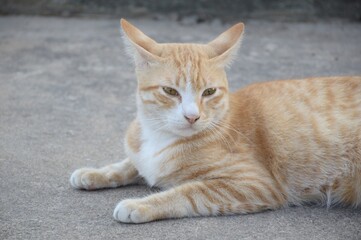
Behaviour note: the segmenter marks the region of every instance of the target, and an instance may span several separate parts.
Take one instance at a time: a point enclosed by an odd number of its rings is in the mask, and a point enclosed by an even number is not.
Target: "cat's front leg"
[[[114,218],[118,221],[128,223],[140,223],[169,218],[176,218],[196,216],[228,215],[231,214],[256,212],[268,209],[274,209],[283,205],[285,200],[274,186],[262,183],[249,181],[245,182],[240,180],[228,179],[214,179],[212,180],[190,182],[166,191],[154,194],[141,199],[129,199],[121,201],[116,207],[113,214]]]
[[[105,188],[113,188],[129,184],[136,183],[139,178],[138,173],[136,169],[132,163],[130,159],[126,159],[118,163],[108,165],[104,167],[98,169],[94,168],[81,168],[74,171],[70,178],[70,182],[73,187],[78,189],[93,190]]]

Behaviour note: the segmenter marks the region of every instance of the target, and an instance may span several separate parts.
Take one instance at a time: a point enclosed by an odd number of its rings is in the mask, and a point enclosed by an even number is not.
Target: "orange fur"
[[[74,187],[89,189],[119,186],[135,182],[141,176],[150,184],[168,190],[139,199],[129,199],[120,202],[114,212],[115,219],[124,222],[145,222],[167,218],[247,213],[279,208],[291,204],[301,204],[305,202],[319,202],[328,205],[339,204],[357,207],[361,205],[361,77],[335,77],[277,81],[255,84],[230,94],[224,67],[228,65],[239,46],[243,30],[243,24],[236,25],[208,44],[159,44],[122,19],[122,26],[134,54],[138,84],[138,115],[127,131],[125,145],[129,157],[126,161],[99,169],[79,169],[72,175],[71,182]],[[199,120],[188,128],[195,130],[192,134],[183,135],[182,131],[177,132],[177,125],[167,129],[166,117],[179,106],[185,107],[186,95],[169,96],[162,90],[164,86],[171,87],[182,93],[193,92],[191,103],[199,114]],[[202,92],[209,87],[217,89],[213,96],[202,96]],[[178,124],[189,124],[183,119],[177,119]]]

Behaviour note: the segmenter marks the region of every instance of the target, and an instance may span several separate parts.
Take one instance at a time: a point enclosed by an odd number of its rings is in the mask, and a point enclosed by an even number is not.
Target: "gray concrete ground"
[[[97,20],[30,17],[0,17],[0,239],[329,239],[361,239],[361,210],[334,208],[329,210],[315,206],[290,208],[256,214],[223,217],[195,218],[161,221],[138,225],[120,224],[113,220],[112,211],[118,201],[126,198],[143,196],[155,191],[143,186],[131,186],[117,189],[90,192],[73,190],[67,180],[74,169],[85,166],[100,166],[123,158],[122,138],[127,125],[135,114],[134,94],[136,86],[132,66],[123,49],[117,20]],[[361,75],[361,24],[337,21],[309,23],[270,23],[259,21],[248,21],[246,25],[246,34],[238,60],[229,71],[230,86],[234,89],[253,82],[280,79],[335,75]],[[175,41],[186,42],[207,42],[227,27],[217,22],[197,25],[181,25],[175,22],[164,21],[134,20],[133,23],[161,42]]]

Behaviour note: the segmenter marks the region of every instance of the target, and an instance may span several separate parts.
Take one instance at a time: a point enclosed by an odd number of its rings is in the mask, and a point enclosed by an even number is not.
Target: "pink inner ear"
[[[237,52],[238,48],[239,48],[242,37],[244,27],[243,23],[238,23],[220,35],[214,40],[207,44],[215,53],[214,55],[210,56],[211,60],[218,65],[224,66],[229,64],[233,58],[233,57]]]
[[[243,23],[238,23],[218,36],[218,37],[209,43],[208,44],[209,46],[213,48],[215,52],[219,55],[223,54],[225,52],[234,46],[240,40],[243,33],[244,25]]]
[[[149,37],[137,28],[125,20],[121,18],[121,25],[123,30],[125,34],[125,36],[136,49],[140,55],[148,61],[157,60],[159,61],[161,50],[162,52],[162,47],[155,41]]]

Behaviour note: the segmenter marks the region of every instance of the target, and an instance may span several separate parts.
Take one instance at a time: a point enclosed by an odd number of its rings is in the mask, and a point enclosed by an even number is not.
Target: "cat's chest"
[[[140,150],[134,157],[134,163],[139,173],[147,182],[150,186],[155,186],[159,178],[167,173],[170,166],[166,167],[163,163],[167,160],[167,155],[166,153],[168,149],[177,139],[164,135],[147,133],[143,133],[142,138]]]

